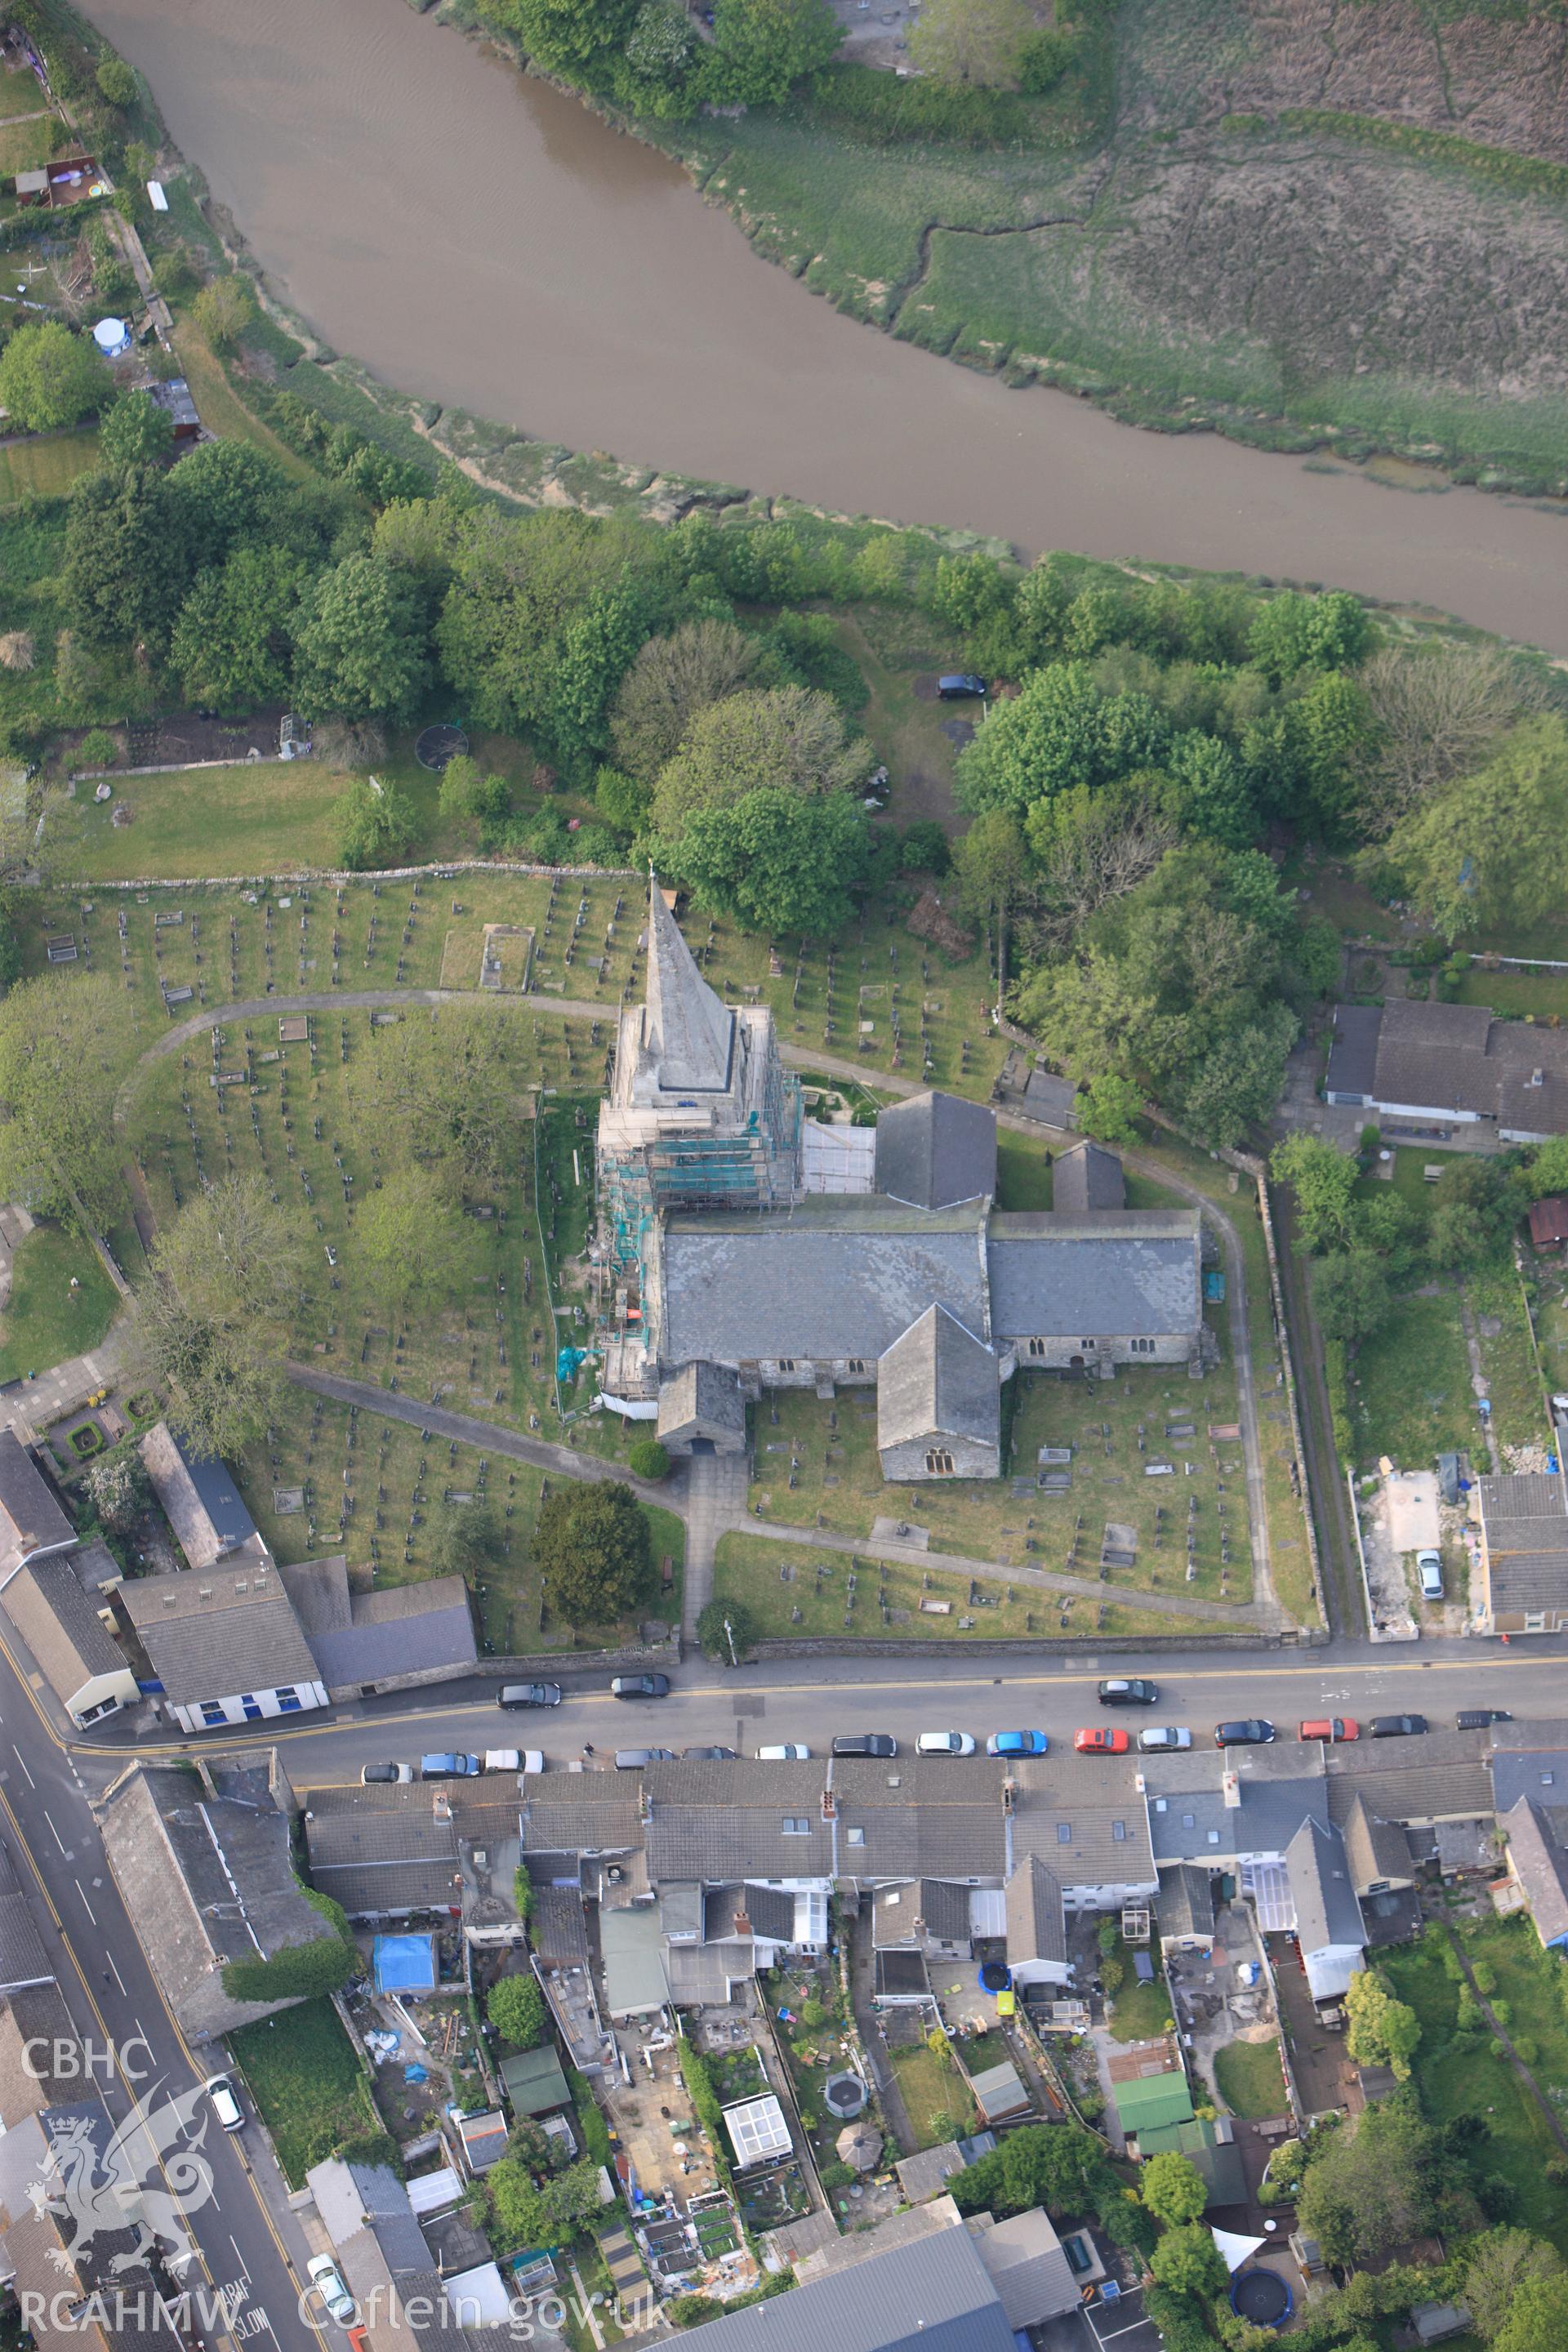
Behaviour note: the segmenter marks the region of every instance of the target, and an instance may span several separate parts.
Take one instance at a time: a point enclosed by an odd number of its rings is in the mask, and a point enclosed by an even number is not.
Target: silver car
[[[1194,1742],[1191,1729],[1178,1727],[1151,1727],[1141,1731],[1138,1736],[1138,1748],[1144,1752],[1172,1752],[1190,1749]]]

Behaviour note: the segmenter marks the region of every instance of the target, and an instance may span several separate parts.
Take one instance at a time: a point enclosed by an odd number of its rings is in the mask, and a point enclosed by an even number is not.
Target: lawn
[[[90,787],[79,787],[70,863],[85,882],[156,876],[172,879],[221,873],[247,876],[330,866],[336,861],[339,827],[334,811],[351,779],[313,761],[269,761],[255,765],[116,779],[114,803],[97,804],[88,797]],[[129,824],[111,824],[111,806],[129,808]],[[258,727],[253,739],[266,751],[275,749],[267,730]]]
[[[49,161],[54,151],[55,118],[47,112],[34,113],[30,109],[26,117],[0,121],[0,176],[9,177],[22,172],[34,170]],[[38,95],[36,81],[33,85],[34,94]]]
[[[97,433],[95,429],[32,437],[0,446],[0,504],[9,504],[29,497],[47,499],[63,496],[80,474],[93,469],[98,462]]]
[[[1457,1288],[1446,1280],[1427,1294],[1418,1290],[1397,1298],[1385,1323],[1372,1339],[1363,1343],[1351,1365],[1351,1391],[1359,1468],[1370,1469],[1384,1454],[1402,1467],[1427,1467],[1438,1451],[1480,1445],[1480,1420],[1475,1407]]]
[[[916,691],[916,676],[942,669],[950,649],[929,640],[925,633],[935,625],[923,616],[868,614],[840,616],[837,625],[839,640],[857,665],[870,692],[859,723],[890,773],[889,815],[902,827],[919,819],[935,819],[952,834],[963,826],[952,803],[952,786],[957,743],[946,729],[954,723],[952,708]]]
[[[1479,1352],[1489,1382],[1494,1429],[1500,1445],[1541,1444],[1550,1439],[1551,1432],[1519,1278],[1510,1264],[1469,1277],[1466,1291],[1476,1323]]]
[[[889,2054],[919,2147],[931,2147],[972,2129],[975,2119],[972,2095],[955,2066],[945,2062],[923,2043],[892,2049]]]
[[[1216,2085],[1230,2112],[1238,2118],[1267,2118],[1287,2112],[1287,2096],[1277,2039],[1257,2042],[1234,2041],[1218,2049],[1214,2056]]]
[[[235,394],[218,360],[187,316],[175,325],[174,349],[203,423],[219,437],[245,439],[264,450],[289,476],[300,482],[318,478],[310,467],[275,435]]]
[[[96,1347],[107,1333],[119,1302],[116,1291],[90,1244],[55,1225],[38,1225],[23,1239],[14,1254],[12,1295],[0,1318],[0,1382],[47,1369]]]
[[[1169,2029],[1172,2015],[1170,1992],[1160,1972],[1158,1948],[1149,1950],[1156,1970],[1152,1980],[1142,1983],[1135,1975],[1134,1948],[1119,1941],[1115,1956],[1121,1960],[1124,1972],[1121,1987],[1112,1999],[1109,2027],[1114,2040],[1128,2042],[1156,2038]]]
[[[272,2138],[281,2168],[291,2189],[303,2188],[306,2171],[349,2140],[373,2136],[380,2126],[361,2063],[330,2000],[321,1997],[228,2035],[229,2047]]]

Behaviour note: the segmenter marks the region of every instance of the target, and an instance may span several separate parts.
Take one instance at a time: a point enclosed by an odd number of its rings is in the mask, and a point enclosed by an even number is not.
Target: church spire
[[[661,1092],[721,1091],[730,1085],[735,1017],[704,980],[650,871],[647,997],[642,1045]]]

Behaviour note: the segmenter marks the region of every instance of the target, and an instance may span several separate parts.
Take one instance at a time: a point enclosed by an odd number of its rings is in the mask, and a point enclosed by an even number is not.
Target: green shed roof
[[[509,2102],[515,2112],[535,2116],[571,2104],[571,2095],[555,2050],[546,2045],[501,2061],[500,2072]]]
[[[1144,2128],[1194,2120],[1194,2112],[1185,2080],[1180,2072],[1173,2072],[1111,2085],[1120,2121],[1127,2133],[1142,2132]]]

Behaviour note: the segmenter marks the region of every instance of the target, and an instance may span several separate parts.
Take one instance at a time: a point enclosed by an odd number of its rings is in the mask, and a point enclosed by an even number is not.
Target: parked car
[[[436,1753],[423,1756],[420,1762],[420,1780],[427,1781],[478,1777],[482,1769],[478,1756],[457,1753]]]
[[[810,1751],[807,1746],[797,1743],[784,1743],[760,1747],[756,1751],[756,1760],[776,1762],[810,1760]]]
[[[226,2132],[234,2132],[242,2128],[245,2119],[244,2113],[231,2078],[226,2074],[218,2074],[205,2080],[204,2086],[217,2122]]]
[[[1379,1738],[1426,1734],[1429,1728],[1427,1718],[1423,1714],[1400,1714],[1372,1718],[1369,1735],[1373,1738]]]
[[[546,1762],[543,1751],[536,1749],[525,1749],[521,1751],[521,1770],[523,1774],[542,1774],[546,1769]]]
[[[675,1752],[660,1748],[638,1748],[616,1750],[615,1766],[617,1770],[638,1769],[653,1762],[675,1759]]]
[[[692,1746],[681,1750],[682,1760],[735,1760],[737,1752],[733,1748],[722,1746]]]
[[[1139,1731],[1137,1743],[1140,1750],[1145,1752],[1171,1752],[1190,1749],[1193,1744],[1191,1729],[1179,1727],[1152,1727]]]
[[[879,1733],[863,1733],[855,1735],[839,1735],[833,1739],[831,1752],[835,1758],[862,1758],[892,1759],[898,1755],[898,1742],[892,1735]]]
[[[1158,1703],[1159,1688],[1155,1683],[1142,1678],[1112,1678],[1100,1681],[1098,1691],[1099,1703],[1103,1706],[1152,1706]]]
[[[974,1754],[976,1744],[973,1735],[957,1731],[931,1731],[920,1734],[916,1742],[918,1755],[967,1757]]]
[[[498,1692],[497,1705],[508,1709],[561,1706],[563,1699],[562,1686],[554,1683],[534,1682],[504,1685]]]
[[[986,1740],[986,1754],[991,1757],[1043,1756],[1049,1752],[1049,1742],[1047,1735],[1037,1730],[1018,1730],[993,1734]]]
[[[1513,1719],[1509,1710],[1487,1707],[1462,1710],[1456,1717],[1456,1727],[1462,1729],[1487,1728],[1495,1724],[1510,1722]]]
[[[347,2326],[355,2316],[356,2305],[344,2283],[332,2256],[323,2253],[311,2258],[307,2264],[308,2277],[330,2315],[342,2325]]]
[[[611,1695],[617,1699],[629,1700],[663,1697],[668,1694],[670,1685],[668,1677],[662,1674],[650,1673],[635,1675],[625,1675],[613,1678],[610,1686]]]
[[[938,693],[941,699],[984,698],[988,690],[987,680],[974,673],[942,674],[938,679]]]
[[[523,1769],[521,1751],[515,1748],[497,1748],[485,1750],[482,1760],[485,1772],[518,1772]]]
[[[1318,1741],[1334,1743],[1355,1741],[1361,1735],[1357,1721],[1348,1718],[1330,1717],[1303,1720],[1299,1727],[1299,1738],[1302,1742]]]
[[[1268,1744],[1277,1738],[1276,1727],[1266,1719],[1253,1718],[1223,1722],[1215,1727],[1215,1740],[1216,1747],[1225,1748],[1234,1745]]]
[[[370,1763],[362,1768],[361,1785],[366,1787],[376,1785],[402,1785],[411,1783],[414,1777],[412,1766],[402,1762]]]
[[[1129,1733],[1118,1727],[1094,1727],[1078,1729],[1074,1737],[1075,1751],[1081,1754],[1122,1754],[1129,1751],[1131,1745]]]
[[[1435,1549],[1422,1549],[1416,1553],[1416,1567],[1422,1598],[1428,1601],[1440,1601],[1445,1597],[1441,1553]]]

